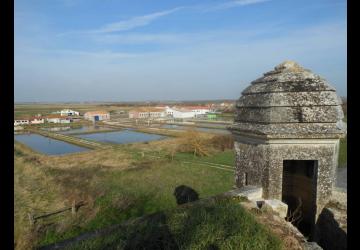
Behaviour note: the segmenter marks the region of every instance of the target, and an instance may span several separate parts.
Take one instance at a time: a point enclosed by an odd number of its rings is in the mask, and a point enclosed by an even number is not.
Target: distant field
[[[59,111],[63,109],[67,109],[67,108],[82,112],[92,111],[97,110],[105,110],[111,112],[111,111],[122,110],[128,110],[132,108],[130,107],[124,107],[112,106],[97,104],[16,104],[14,107],[14,113],[15,117],[20,117],[24,115],[35,115],[41,113],[39,114],[45,115],[49,114],[52,112]]]

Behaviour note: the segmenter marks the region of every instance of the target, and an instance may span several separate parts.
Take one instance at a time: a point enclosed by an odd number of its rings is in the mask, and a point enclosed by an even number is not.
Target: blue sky
[[[285,60],[294,60],[325,78],[337,89],[339,95],[346,96],[347,88],[347,44],[346,1],[334,0],[299,1],[279,0],[243,0],[193,1],[187,0],[169,1],[161,0],[153,1],[121,0],[15,0],[15,102],[100,101],[190,100],[197,99],[236,99],[249,83]]]

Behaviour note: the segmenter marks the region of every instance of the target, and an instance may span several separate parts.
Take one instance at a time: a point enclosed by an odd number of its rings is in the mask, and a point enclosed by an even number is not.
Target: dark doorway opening
[[[318,162],[314,160],[284,160],[283,165],[282,199],[288,206],[287,220],[297,227],[302,234],[312,240],[314,233],[316,210],[316,197],[317,175],[318,168],[317,166]]]

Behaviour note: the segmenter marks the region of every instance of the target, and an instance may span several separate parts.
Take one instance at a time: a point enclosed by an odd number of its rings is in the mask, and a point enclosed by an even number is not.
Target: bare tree
[[[196,156],[205,156],[209,155],[206,142],[202,137],[199,132],[196,131],[193,127],[189,127],[182,137],[181,146],[182,150],[189,152],[191,152]]]
[[[285,219],[286,219],[286,221],[290,222],[295,225],[298,225],[302,219],[302,209],[301,211],[302,205],[302,201],[300,197],[299,196],[296,208],[293,211],[289,210],[289,212]]]

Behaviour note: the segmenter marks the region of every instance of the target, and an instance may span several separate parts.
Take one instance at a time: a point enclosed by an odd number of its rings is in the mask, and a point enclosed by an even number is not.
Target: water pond
[[[127,130],[123,130],[121,131],[107,132],[97,133],[87,134],[77,135],[75,136],[84,139],[92,140],[100,142],[119,144],[122,144],[138,142],[144,142],[158,140],[163,139],[168,137],[156,134],[150,134],[138,132]]]
[[[71,144],[63,141],[57,140],[40,135],[36,134],[30,134],[19,134],[14,136],[15,140],[22,143],[26,145],[34,150],[44,154],[51,155],[60,155],[64,154],[81,152],[90,150],[90,149]]]
[[[59,132],[62,134],[66,134],[79,133],[93,131],[103,131],[108,130],[106,131],[113,130],[115,129],[104,127],[98,126],[94,125],[96,126],[84,126],[80,128],[77,128],[65,131]]]
[[[64,131],[71,130],[71,127],[69,126],[65,126],[67,127],[54,127],[42,128],[40,129],[46,131],[55,132]]]
[[[103,131],[108,130],[106,131],[113,130],[115,129],[104,127],[98,126],[94,125],[96,126],[84,126],[75,128],[67,127],[59,127],[45,128],[41,128],[44,130],[61,133],[62,134],[83,133],[83,132],[85,133],[91,131]]]

